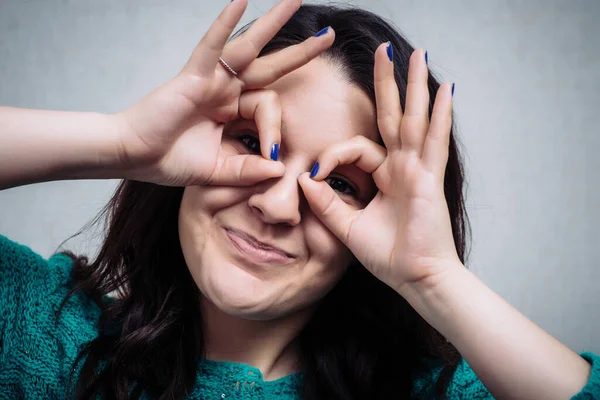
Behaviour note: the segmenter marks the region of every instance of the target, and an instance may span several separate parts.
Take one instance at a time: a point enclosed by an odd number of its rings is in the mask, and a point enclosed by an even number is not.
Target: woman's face
[[[179,215],[179,232],[182,249],[189,270],[204,297],[227,314],[254,320],[270,320],[288,315],[316,304],[340,279],[352,259],[351,253],[319,220],[311,211],[297,182],[299,174],[310,171],[321,151],[331,144],[362,135],[377,141],[375,109],[367,95],[355,86],[347,83],[339,71],[323,58],[318,58],[267,87],[278,93],[283,111],[279,159],[286,167],[285,174],[280,178],[267,180],[248,187],[190,186],[185,189]],[[371,176],[352,165],[346,165],[336,169],[326,180],[348,204],[361,209],[376,194]],[[232,153],[259,153],[258,136],[253,121],[239,120],[227,125],[223,134],[223,149]],[[260,242],[278,250],[262,250]]]

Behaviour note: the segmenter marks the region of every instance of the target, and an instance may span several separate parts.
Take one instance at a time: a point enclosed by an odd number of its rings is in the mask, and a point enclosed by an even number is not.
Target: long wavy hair
[[[177,223],[184,188],[169,187],[134,181],[123,181],[93,223],[105,218],[106,237],[95,260],[64,251],[73,259],[72,279],[77,283],[64,301],[77,292],[82,292],[94,299],[101,309],[98,337],[83,347],[76,360],[80,372],[76,382],[72,373],[69,385],[77,398],[138,398],[144,392],[153,398],[170,399],[185,397],[194,387],[198,363],[205,354],[199,302],[199,291],[187,268],[180,246]],[[433,390],[444,399],[449,381],[460,360],[460,354],[443,336],[422,319],[402,297],[377,279],[358,263],[354,263],[323,300],[297,339],[303,359],[303,394],[306,399],[367,399],[410,398],[414,396],[413,379],[420,370],[428,368],[424,360],[437,359],[442,370]],[[376,15],[360,9],[318,5],[303,5],[262,51],[261,55],[301,42],[326,26],[332,26],[336,33],[335,43],[322,55],[341,68],[344,79],[362,89],[375,103],[373,69],[375,48],[383,42],[390,41],[394,50],[395,76],[403,107],[405,103],[409,58],[414,49],[394,27]],[[449,159],[445,170],[444,191],[451,218],[454,240],[460,259],[465,263],[467,233],[470,229],[463,198],[464,179],[462,163],[453,131],[449,147]],[[429,97],[433,100],[440,84],[431,74],[428,81]],[[121,296],[109,302],[104,296],[115,291],[123,291]]]

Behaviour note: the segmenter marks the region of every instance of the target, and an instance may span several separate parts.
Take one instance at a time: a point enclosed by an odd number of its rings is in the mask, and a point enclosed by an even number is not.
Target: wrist
[[[465,316],[469,314],[470,303],[485,300],[478,297],[478,287],[477,278],[461,263],[457,261],[444,266],[439,273],[417,282],[405,283],[398,292],[423,319],[462,352],[459,347],[460,339],[464,336],[465,322],[471,317]]]
[[[460,329],[455,326],[462,312],[466,310],[465,305],[472,301],[479,281],[460,261],[447,263],[439,268],[439,272],[421,280],[405,284],[397,291],[423,319],[449,340],[455,339],[455,329]]]
[[[464,277],[465,273],[469,273],[466,267],[458,260],[454,261],[449,261],[433,269],[436,273],[415,281],[406,282],[399,286],[396,290],[400,295],[409,301],[415,299],[435,295],[439,292],[445,291],[448,286],[455,284],[456,280]]]
[[[59,163],[54,175],[56,179],[120,179],[124,178],[126,167],[123,158],[122,144],[120,138],[125,126],[117,115],[96,113],[74,113],[64,118],[70,120],[72,125],[66,129],[61,137],[64,151],[71,154],[62,156],[66,163]]]

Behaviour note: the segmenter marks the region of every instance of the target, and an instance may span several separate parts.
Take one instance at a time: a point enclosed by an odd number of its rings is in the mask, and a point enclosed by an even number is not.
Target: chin
[[[264,320],[275,319],[290,312],[282,308],[279,302],[285,289],[275,282],[266,281],[246,271],[228,260],[209,260],[201,265],[208,266],[201,271],[199,278],[196,282],[203,295],[207,299],[225,314],[242,318],[256,320]]]

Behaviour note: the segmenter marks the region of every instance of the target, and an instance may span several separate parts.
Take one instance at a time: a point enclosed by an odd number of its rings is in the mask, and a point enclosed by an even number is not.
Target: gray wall
[[[431,68],[443,79],[456,82],[455,107],[460,135],[464,143],[469,184],[467,203],[473,227],[473,246],[469,267],[500,295],[572,349],[600,352],[600,277],[599,252],[600,157],[594,156],[600,148],[597,107],[600,103],[600,1],[433,1],[365,0],[352,2],[394,21],[415,45],[429,50]],[[168,1],[148,0],[0,0],[0,104],[24,107],[112,112],[125,108],[177,72],[211,22],[227,1],[183,0]],[[48,257],[64,239],[77,231],[104,205],[118,182],[114,181],[73,181],[40,184],[0,191],[0,232]],[[87,235],[68,241],[66,248],[95,253],[100,237]],[[244,22],[263,14],[274,4],[273,0],[251,0]]]

